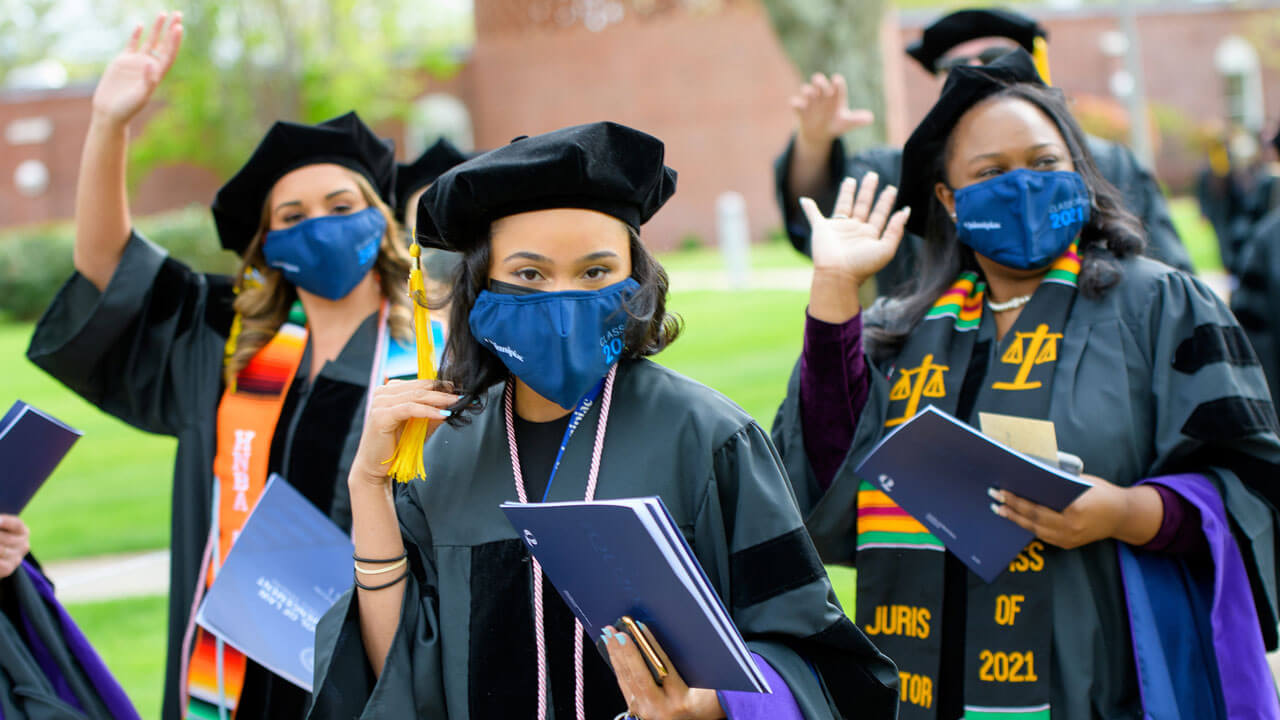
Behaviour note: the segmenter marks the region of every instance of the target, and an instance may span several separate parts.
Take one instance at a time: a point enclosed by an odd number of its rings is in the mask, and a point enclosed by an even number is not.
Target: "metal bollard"
[[[716,202],[718,243],[724,259],[729,289],[745,289],[749,284],[749,266],[750,236],[745,199],[739,192],[727,191],[719,195]]]

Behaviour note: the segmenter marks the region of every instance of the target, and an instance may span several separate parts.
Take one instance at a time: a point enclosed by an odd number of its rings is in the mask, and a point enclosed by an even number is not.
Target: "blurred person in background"
[[[182,36],[181,16],[160,14],[148,39],[139,25],[126,47],[106,68],[93,96],[93,116],[83,150],[76,196],[75,270],[37,326],[27,354],[33,362],[104,411],[149,432],[175,436],[178,441],[173,480],[170,603],[163,718],[302,718],[310,696],[194,626],[194,612],[272,473],[277,473],[345,531],[352,526],[346,477],[362,430],[371,385],[417,370],[407,280],[411,260],[392,211],[395,167],[394,149],[352,113],[315,125],[276,122],[241,168],[213,197],[212,212],[221,246],[241,256],[241,271],[234,277],[196,273],[136,232],[129,209],[125,178],[129,135],[178,54]]]
[[[1280,205],[1276,205],[1256,223],[1250,224],[1249,237],[1242,245],[1234,267],[1237,282],[1231,297],[1231,307],[1243,328],[1266,373],[1273,401],[1280,401],[1280,324],[1277,320],[1277,314],[1280,310]],[[1275,151],[1280,154],[1280,133],[1271,140]],[[1271,183],[1280,188],[1280,180],[1272,178]]]
[[[417,204],[422,195],[441,174],[466,160],[468,156],[445,137],[440,137],[413,162],[397,165],[396,184],[396,217],[406,232],[407,242],[413,242]],[[448,298],[453,276],[461,261],[460,254],[434,248],[425,248],[421,252],[425,283],[430,300],[431,318],[437,367],[440,365],[447,337],[449,309]]]
[[[813,197],[823,209],[832,207],[842,177],[860,178],[868,172],[876,172],[882,183],[896,184],[900,176],[902,148],[876,147],[848,156],[841,135],[871,122],[870,112],[848,108],[846,82],[841,76],[814,75],[789,102],[797,118],[797,131],[774,166],[777,198],[789,238],[797,250],[809,256],[809,227],[797,201],[801,196]],[[1032,54],[1044,82],[1049,83],[1047,31],[1032,18],[1004,9],[966,9],[945,15],[924,30],[922,38],[906,50],[927,72],[943,79],[955,67],[986,64],[1019,47]],[[1151,173],[1141,165],[1126,146],[1088,135],[1087,142],[1103,177],[1122,192],[1128,210],[1140,219],[1148,237],[1147,254],[1180,270],[1192,271],[1190,260],[1172,223],[1165,198]],[[889,296],[903,289],[913,277],[922,239],[908,232],[894,258],[875,277],[876,294]]]

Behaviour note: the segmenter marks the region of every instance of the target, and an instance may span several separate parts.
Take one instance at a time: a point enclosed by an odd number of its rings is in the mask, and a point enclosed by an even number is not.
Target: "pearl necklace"
[[[988,298],[987,303],[991,310],[995,313],[1000,313],[1005,312],[1022,307],[1032,298],[1032,294],[1015,297],[1002,303],[994,302]]]

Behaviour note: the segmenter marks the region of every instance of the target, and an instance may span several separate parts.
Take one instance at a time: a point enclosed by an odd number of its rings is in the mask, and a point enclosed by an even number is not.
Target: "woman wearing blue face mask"
[[[900,211],[891,215],[897,191],[888,187],[876,201],[876,177],[846,181],[830,218],[803,200],[814,234],[814,273],[803,352],[772,433],[824,560],[857,565],[857,623],[899,665],[903,718],[1010,718],[1277,717],[1279,710],[1263,647],[1276,645],[1276,598],[1267,579],[1277,572],[1272,547],[1280,452],[1276,418],[1258,364],[1231,314],[1211,291],[1191,277],[1141,256],[1141,232],[1097,171],[1061,95],[1040,83],[1029,56],[1019,51],[982,68],[957,68],[949,77],[940,98],[905,146]],[[975,425],[981,412],[1053,421],[1060,450],[1079,456],[1092,487],[1060,514],[999,489],[1001,478],[991,477],[992,523],[1014,522],[1036,535],[1018,559],[990,585],[971,573],[928,529],[853,471],[880,438],[930,404]],[[861,311],[857,291],[892,255],[905,227],[926,238],[917,278],[909,293]]]
[[[638,229],[674,192],[675,173],[663,165],[663,144],[652,136],[612,123],[595,123],[522,139],[460,165],[438,179],[421,200],[417,225],[419,242],[464,253],[454,290],[447,376],[461,397],[423,380],[379,389],[350,478],[357,589],[340,599],[317,628],[316,691],[310,718],[644,718],[893,718],[896,702],[893,667],[842,614],[806,533],[769,440],[749,416],[722,396],[647,360],[675,339],[679,322],[665,312],[667,275],[639,240]],[[728,608],[774,693],[767,695],[689,689],[675,667],[661,687],[653,681],[633,643],[609,633],[603,640],[613,673],[560,596],[544,577],[498,506],[505,500],[556,501],[660,495]],[[437,421],[423,453],[427,478],[392,492],[384,463],[409,417]]]
[[[377,137],[353,113],[316,125],[281,122],[272,127],[242,169],[217,192],[212,209],[221,245],[242,257],[240,272],[233,278],[195,273],[138,234],[129,215],[124,181],[128,131],[177,54],[182,32],[180,17],[161,15],[147,44],[137,30],[128,48],[109,65],[96,89],[77,191],[75,275],[68,281],[36,329],[28,354],[35,363],[104,410],[144,430],[178,437],[173,496],[170,626],[163,717],[298,718],[309,696],[194,627],[193,613],[272,472],[280,475],[345,530],[351,528],[346,479],[363,423],[369,385],[395,373],[395,360],[414,356],[402,343],[410,338],[411,313],[405,283],[410,262],[388,205],[395,179],[392,144]]]

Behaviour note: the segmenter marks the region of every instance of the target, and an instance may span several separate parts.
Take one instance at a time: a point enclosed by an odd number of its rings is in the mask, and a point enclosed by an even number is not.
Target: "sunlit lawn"
[[[69,605],[68,610],[115,675],[144,719],[159,718],[163,686],[163,675],[166,640],[166,598],[162,595]]]

